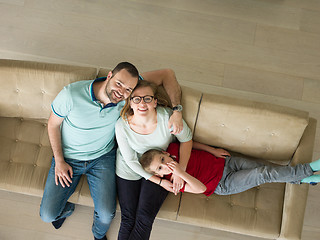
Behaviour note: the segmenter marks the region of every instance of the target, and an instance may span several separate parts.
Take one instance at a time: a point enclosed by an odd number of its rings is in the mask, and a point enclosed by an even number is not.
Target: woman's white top
[[[151,134],[140,134],[133,131],[127,121],[121,118],[119,118],[116,124],[115,129],[118,146],[116,160],[116,175],[124,179],[131,180],[138,180],[142,177],[149,179],[153,174],[148,173],[143,169],[138,160],[145,151],[152,149],[166,150],[169,144],[177,139],[181,142],[186,142],[192,140],[192,132],[183,119],[183,130],[179,134],[175,135],[171,134],[168,125],[168,121],[173,111],[169,108],[157,107],[157,127]]]

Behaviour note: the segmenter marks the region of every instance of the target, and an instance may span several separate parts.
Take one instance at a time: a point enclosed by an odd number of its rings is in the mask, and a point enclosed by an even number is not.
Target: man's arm
[[[56,116],[52,111],[48,121],[48,132],[50,143],[52,148],[56,166],[55,167],[55,182],[57,186],[60,183],[64,188],[66,184],[69,187],[72,181],[71,179],[73,175],[73,172],[72,167],[65,162],[64,159],[61,142],[61,132],[60,127],[64,119],[64,118]]]
[[[181,96],[181,88],[176,78],[174,71],[171,69],[163,69],[159,70],[156,70],[142,73],[141,76],[146,80],[154,83],[158,85],[158,86],[162,85],[168,94],[169,97],[173,106],[180,104]]]
[[[160,69],[162,70],[158,70],[146,72],[141,74],[142,77],[146,80],[154,83],[158,85],[158,86],[162,85],[166,91],[170,99],[173,106],[179,105],[181,100],[181,88],[176,78],[174,71],[171,69]],[[182,117],[182,112],[174,111],[168,122],[168,126],[169,130],[173,125],[173,132],[171,133],[175,134],[179,133],[183,128]]]

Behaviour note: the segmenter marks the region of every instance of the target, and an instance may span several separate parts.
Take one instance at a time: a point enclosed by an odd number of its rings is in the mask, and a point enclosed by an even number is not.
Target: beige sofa
[[[80,80],[93,79],[97,76],[105,76],[107,70],[86,67],[8,60],[0,60],[0,82],[1,86],[0,107],[0,189],[42,197],[43,191],[52,156],[50,145],[48,139],[46,123],[51,110],[50,104],[60,90],[69,83]],[[183,87],[182,103],[184,107],[184,118],[193,131],[195,140],[254,158],[259,158],[280,164],[297,164],[311,161],[315,135],[316,123],[315,119],[309,118],[308,113],[284,107],[269,104],[237,99],[227,96],[204,94],[198,91]],[[265,184],[261,186],[236,195],[227,196],[182,194],[175,196],[170,193],[157,217],[189,224],[271,239],[300,239],[308,189],[308,185],[276,184]],[[70,201],[84,205],[93,206],[87,183],[83,177]]]

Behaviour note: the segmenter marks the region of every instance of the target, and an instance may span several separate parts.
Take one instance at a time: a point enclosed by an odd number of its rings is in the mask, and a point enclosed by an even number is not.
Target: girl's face
[[[172,162],[173,160],[170,156],[170,154],[166,152],[163,152],[163,153],[155,155],[150,165],[149,169],[155,173],[159,176],[162,177],[171,173],[171,172],[167,164],[168,163]]]
[[[134,113],[134,115],[142,115],[142,116],[146,115],[151,112],[155,111],[155,109],[157,105],[157,101],[158,100],[154,99],[154,95],[152,89],[149,87],[142,87],[137,89],[135,89],[130,98],[130,106],[132,109]]]

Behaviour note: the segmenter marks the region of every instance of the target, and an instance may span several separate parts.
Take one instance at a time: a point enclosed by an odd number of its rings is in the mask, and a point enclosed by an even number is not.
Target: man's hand
[[[170,118],[168,122],[168,128],[173,130],[170,132],[175,135],[175,134],[179,134],[183,129],[182,112],[174,111]]]
[[[55,182],[57,186],[60,183],[64,189],[66,185],[67,186],[70,187],[70,183],[72,183],[73,171],[71,166],[64,161],[60,161],[62,162],[56,162],[55,171]]]
[[[170,192],[173,192],[173,186],[172,182],[169,181],[165,179],[163,179],[161,183],[161,186],[165,189]]]

